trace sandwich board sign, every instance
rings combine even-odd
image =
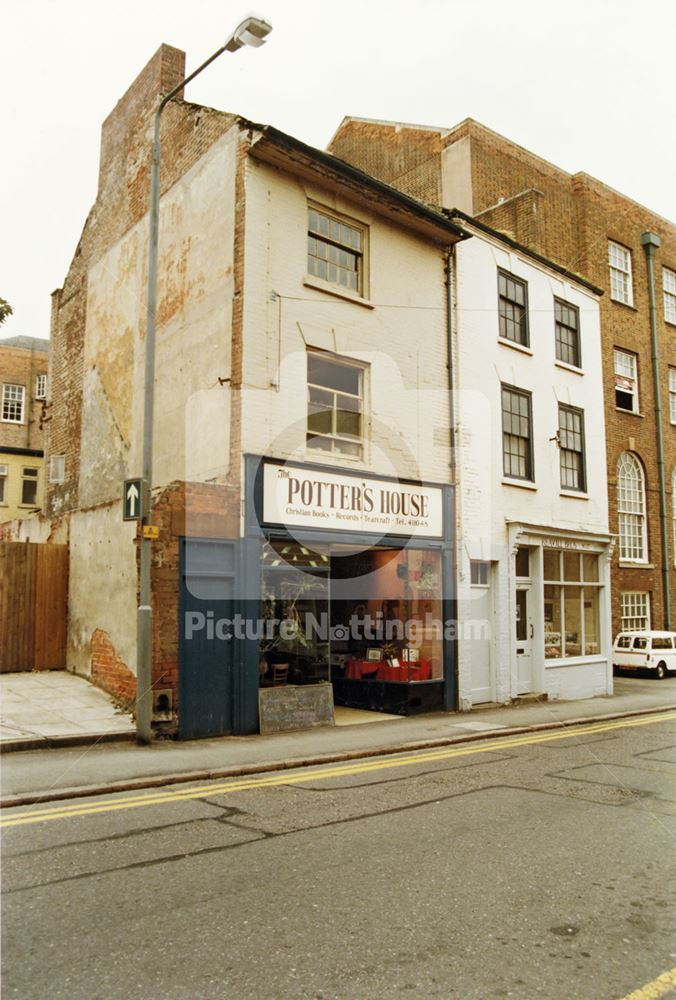
[[[123,521],[140,520],[142,515],[142,486],[143,482],[141,478],[124,480],[123,493]]]

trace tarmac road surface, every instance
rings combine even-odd
[[[674,996],[676,957],[673,868],[676,821],[676,711],[405,754],[240,778],[10,809],[3,813],[3,998],[70,1000],[254,998],[364,1000],[400,996],[407,998],[612,1000]]]

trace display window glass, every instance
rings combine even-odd
[[[262,551],[262,616],[260,644],[261,684],[274,683],[275,667],[287,667],[286,682],[300,684],[343,679],[364,682],[415,683],[443,679],[443,647],[444,641],[441,554],[438,550],[380,547],[365,549],[343,544],[304,544],[287,539],[272,539],[264,543]]]
[[[599,557],[595,554],[545,548],[543,552],[544,586],[544,633],[545,659],[551,660],[600,654],[600,607]]]

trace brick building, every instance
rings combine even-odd
[[[0,339],[0,523],[30,516],[41,510],[44,487],[44,469],[43,420],[47,394],[48,340],[23,336]]]
[[[606,292],[601,301],[610,529],[618,538],[613,558],[613,632],[625,627],[676,628],[676,348],[673,337],[676,325],[676,226],[585,173],[568,173],[469,118],[450,130],[346,117],[328,147],[336,155],[426,203],[459,209],[588,279]],[[650,231],[660,238],[654,253],[657,350],[653,360],[646,257],[640,237]],[[584,365],[584,359],[570,355],[571,369]],[[662,441],[663,463],[659,463],[659,437]]]

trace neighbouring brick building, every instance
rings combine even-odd
[[[606,292],[601,301],[610,529],[618,538],[613,558],[613,632],[625,627],[676,628],[676,252],[676,228],[674,224],[585,173],[570,174],[469,118],[453,128],[436,128],[347,117],[328,146],[334,154],[426,203],[459,209],[590,280]],[[641,237],[651,231],[661,241],[655,252],[657,359],[661,420],[657,418],[646,259]],[[657,438],[661,428],[665,492],[661,492]],[[584,366],[584,359],[570,355],[571,369]],[[665,574],[671,596],[670,607],[665,606]],[[662,543],[662,527],[666,532],[666,547]]]
[[[0,339],[0,522],[31,516],[39,511],[42,506],[45,472],[44,465],[43,420],[47,394],[47,380],[49,340],[24,336]]]

